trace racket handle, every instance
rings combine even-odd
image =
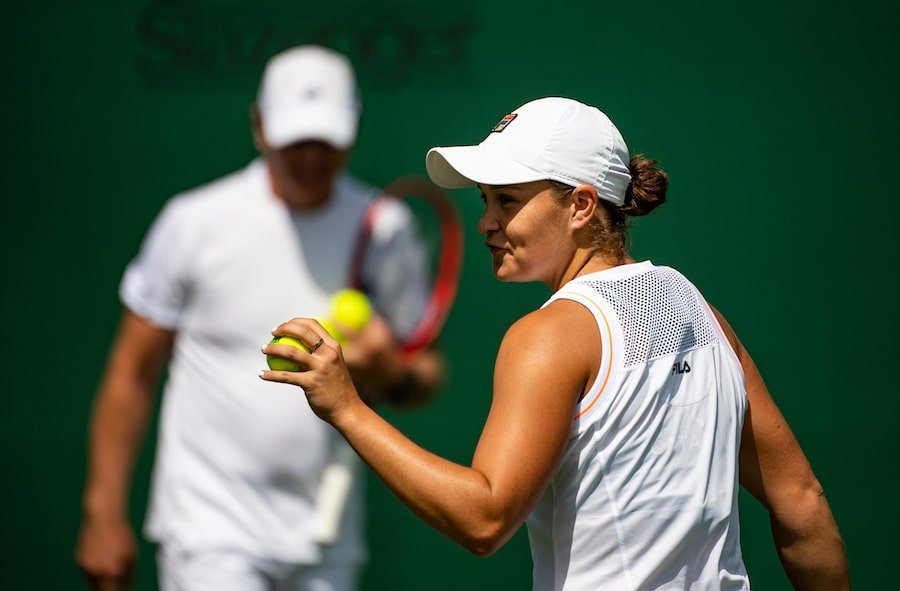
[[[344,514],[359,461],[355,452],[345,441],[341,440],[337,444],[330,462],[324,469],[320,480],[312,522],[313,539],[320,544],[332,544],[337,540],[343,515]]]

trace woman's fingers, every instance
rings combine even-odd
[[[314,413],[324,420],[332,422],[346,409],[352,407],[359,398],[348,372],[339,343],[315,320],[304,318],[296,318],[277,327],[271,332],[277,338],[294,340],[296,345],[269,343],[261,350],[270,356],[270,370],[259,371],[259,378],[268,381],[292,384],[302,388]],[[272,358],[279,358],[280,364],[272,363]]]
[[[294,367],[276,367],[260,371],[259,375],[263,380],[294,384],[303,387],[309,386],[310,378],[304,374],[315,368],[317,358],[325,363],[332,362],[340,350],[340,346],[337,342],[317,320],[306,318],[295,318],[276,327],[272,332],[274,339],[262,347],[262,352],[268,356],[273,356],[290,362]]]
[[[289,336],[301,339],[309,348],[314,346],[320,338],[332,348],[336,348],[337,343],[326,330],[317,320],[309,318],[295,318],[276,327],[272,332],[273,336],[277,337],[282,336]]]
[[[310,356],[324,346],[333,349],[338,349],[338,344],[316,320],[305,318],[295,318],[276,327],[272,332],[274,338],[262,348],[263,352],[292,362],[300,368],[292,370],[299,371],[310,368]],[[275,370],[289,370],[285,367],[276,367]]]

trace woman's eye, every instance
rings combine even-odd
[[[515,198],[507,194],[500,193],[495,195],[493,195],[489,198],[483,191],[480,195],[480,199],[486,208],[489,200],[493,203],[502,206],[513,204],[517,202]]]

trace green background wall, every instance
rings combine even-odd
[[[147,226],[168,196],[237,168],[253,157],[246,114],[265,57],[292,43],[323,42],[348,52],[359,69],[366,111],[351,170],[381,184],[402,173],[424,173],[423,154],[432,145],[477,142],[505,112],[532,98],[557,93],[600,105],[619,124],[631,148],[659,158],[672,177],[670,203],[635,227],[633,255],[680,268],[725,313],[755,358],[824,485],[845,539],[856,589],[886,589],[897,546],[896,373],[898,317],[898,133],[898,4],[894,2],[663,2],[621,3],[425,2],[332,0],[328,2],[155,0],[70,3],[35,0],[4,6],[2,127],[6,152],[2,225],[2,355],[0,585],[3,589],[81,589],[72,554],[79,518],[86,427],[94,391],[119,314],[116,287]],[[436,403],[420,413],[385,413],[416,442],[461,462],[468,461],[487,410],[493,355],[506,327],[549,295],[543,286],[496,283],[474,227],[481,204],[472,192],[459,191],[460,205],[468,226],[465,271],[458,301],[442,340],[453,374]],[[369,496],[371,561],[363,579],[365,590],[527,589],[530,584],[530,560],[524,531],[492,558],[476,559],[419,523],[370,475]],[[756,590],[789,589],[769,539],[766,516],[754,500],[742,498],[744,552]],[[140,456],[132,513],[138,523],[143,514],[153,441]],[[139,589],[155,589],[152,546],[142,544]]]

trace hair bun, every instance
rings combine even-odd
[[[646,215],[665,201],[669,180],[667,173],[657,166],[657,161],[646,158],[643,154],[636,154],[630,159],[629,168],[632,180],[626,191],[625,200],[621,209],[622,213],[631,216],[641,216]]]

